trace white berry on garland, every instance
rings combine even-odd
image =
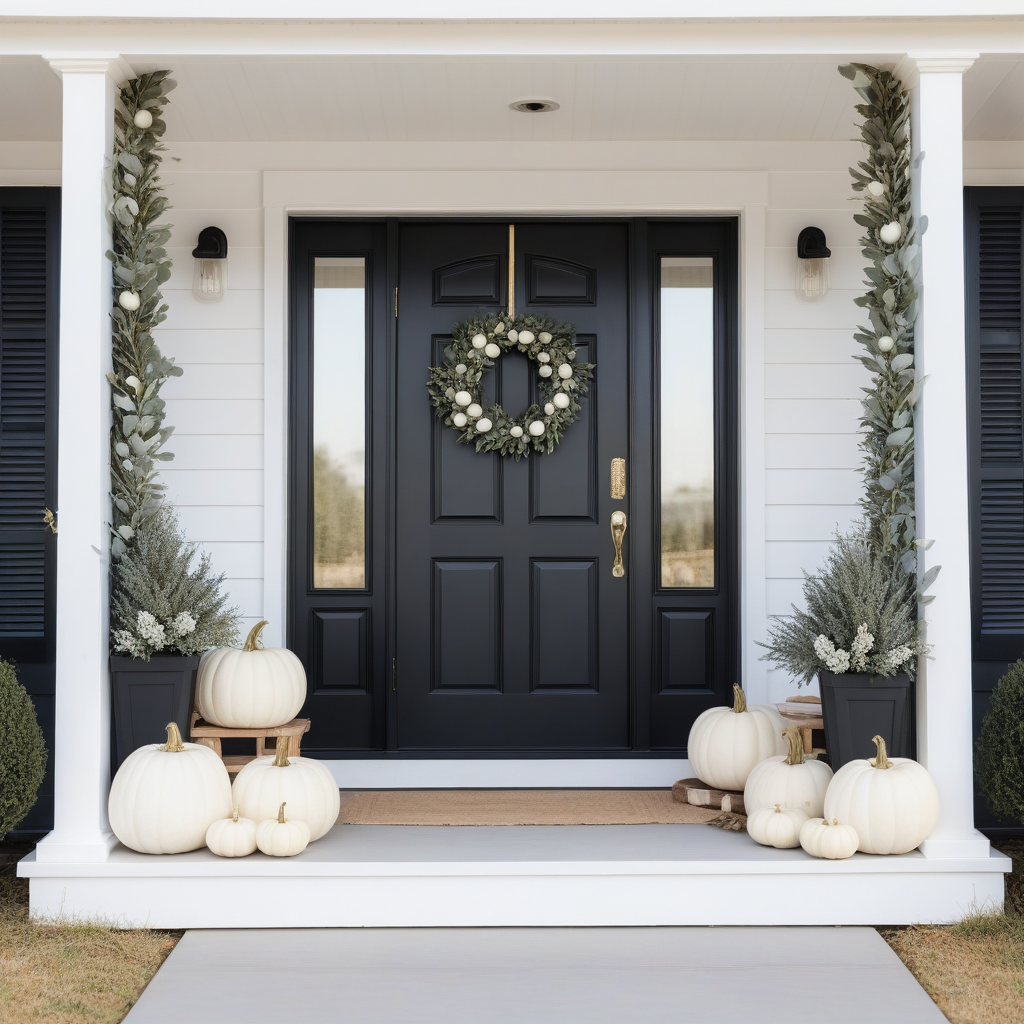
[[[580,401],[593,375],[593,364],[576,361],[575,325],[536,315],[513,317],[495,314],[482,314],[454,325],[442,365],[429,368],[428,392],[438,418],[460,433],[459,442],[473,444],[477,452],[494,451],[520,459],[531,452],[552,454],[564,431],[581,415]],[[539,401],[517,416],[510,415],[498,404],[482,405],[482,377],[496,359],[511,352],[519,352],[537,365]]]

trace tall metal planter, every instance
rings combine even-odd
[[[889,678],[857,673],[835,674],[820,670],[819,675],[826,745],[831,765],[834,770],[855,759],[873,757],[876,751],[871,737],[879,735],[885,739],[887,753],[892,756],[914,758],[913,701],[913,684],[905,672]]]
[[[167,723],[175,721],[183,738],[188,739],[197,671],[201,656],[157,655],[149,661],[122,656],[110,656],[114,723],[114,747],[115,769],[134,750],[146,744],[165,742]]]

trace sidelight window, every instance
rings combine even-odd
[[[709,257],[662,257],[660,271],[660,450],[661,587],[669,588],[715,587],[715,420],[713,259]]]
[[[317,589],[364,588],[366,584],[365,480],[366,476],[366,262],[364,257],[315,257],[314,284],[312,397],[313,463],[313,586]]]

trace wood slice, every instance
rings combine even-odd
[[[673,800],[697,806],[710,807],[737,814],[745,814],[742,793],[726,791],[710,787],[696,778],[678,780],[672,787]]]

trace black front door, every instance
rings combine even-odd
[[[521,223],[516,228],[515,309],[575,322],[579,357],[598,366],[580,417],[553,453],[515,460],[458,443],[456,432],[444,426],[424,400],[424,367],[441,364],[452,324],[478,311],[507,309],[507,223],[404,224],[400,238],[398,324],[397,741],[402,748],[503,750],[624,749],[628,747],[628,580],[612,577],[611,513],[629,510],[627,501],[609,497],[609,468],[613,458],[626,458],[628,442],[628,226],[623,223]],[[534,369],[523,356],[505,354],[488,377],[489,397],[515,416],[534,402]]]
[[[737,397],[737,234],[735,219],[622,220],[515,221],[514,304],[517,312],[543,314],[575,324],[580,358],[596,365],[582,412],[553,453],[516,460],[474,450],[435,417],[427,394],[428,367],[441,364],[453,325],[481,311],[504,312],[509,304],[509,220],[395,221],[295,220],[291,232],[292,269],[290,645],[305,662],[309,678],[310,752],[318,756],[680,756],[695,716],[725,699],[738,674]],[[516,416],[535,400],[536,364],[506,352],[484,378],[484,398]],[[615,577],[612,515],[625,516],[624,575]],[[612,460],[622,460],[624,486],[612,490]]]

